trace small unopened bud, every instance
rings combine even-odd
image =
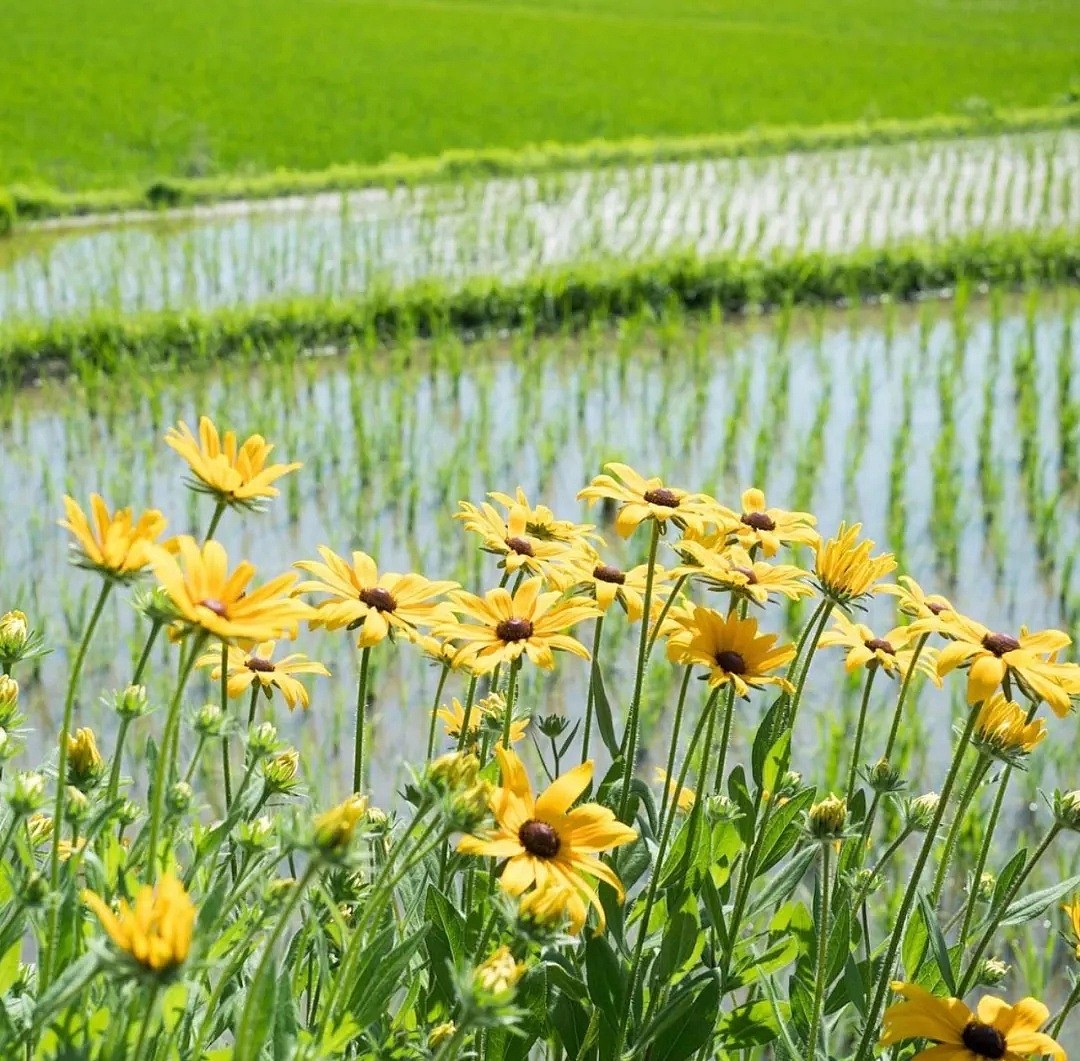
[[[995,875],[987,870],[981,873],[976,890],[976,899],[980,902],[990,902],[996,887],[997,879]]]
[[[53,828],[53,819],[50,815],[35,813],[28,818],[26,824],[28,838],[32,847],[36,847],[45,842],[52,836]]]
[[[278,737],[276,728],[271,722],[265,721],[253,726],[249,729],[247,743],[249,751],[255,756],[261,758],[273,754],[278,747]]]
[[[1063,828],[1080,832],[1080,790],[1073,790],[1066,793],[1055,792],[1053,802],[1053,809],[1056,821]]]
[[[264,890],[264,901],[267,905],[275,906],[284,901],[297,885],[297,881],[292,877],[275,879],[269,882]]]
[[[704,809],[706,817],[710,823],[732,822],[741,817],[741,813],[737,805],[728,796],[721,794],[707,796]],[[680,797],[679,805],[681,810],[682,802]],[[694,804],[691,800],[690,807]]]
[[[479,761],[476,756],[469,753],[451,752],[436,759],[428,766],[427,775],[430,782],[441,791],[450,791],[467,788],[474,784],[479,772]]]
[[[5,726],[9,725],[17,712],[19,696],[19,687],[17,682],[8,675],[0,675],[0,725]]]
[[[427,1045],[430,1050],[435,1050],[452,1039],[457,1031],[457,1027],[454,1021],[447,1021],[437,1025],[430,1031],[427,1041]]]
[[[146,714],[149,707],[149,701],[145,686],[133,684],[114,693],[112,701],[114,711],[122,719],[133,720]]]
[[[81,822],[87,817],[90,811],[90,801],[86,794],[81,790],[72,785],[68,785],[65,789],[65,800],[66,812],[68,819],[74,822]]]
[[[21,660],[31,643],[31,634],[25,614],[20,611],[10,611],[0,616],[0,663],[9,668]]]
[[[77,730],[74,735],[68,737],[67,744],[68,779],[70,783],[85,791],[93,787],[101,777],[104,771],[105,765],[98,749],[93,731],[86,726]]]
[[[796,794],[802,783],[802,776],[800,772],[792,770],[787,770],[781,778],[777,790],[777,795],[779,799],[789,798]]]
[[[367,798],[356,793],[335,807],[317,816],[314,820],[314,841],[317,847],[325,853],[334,854],[342,852],[350,843],[354,835],[357,822],[364,816],[367,805]]]
[[[0,726],[0,764],[14,756],[18,751],[15,741],[11,739],[6,729]]]
[[[454,794],[452,798],[450,811],[455,829],[464,832],[471,832],[487,815],[494,786],[484,779],[478,779],[469,787]]]
[[[977,975],[977,984],[984,986],[996,986],[1004,981],[1010,970],[1010,966],[999,958],[991,957],[983,960],[980,964]]]
[[[874,792],[882,795],[895,792],[903,788],[903,782],[899,770],[892,765],[888,759],[882,758],[870,768],[866,775],[868,783]]]
[[[368,807],[366,814],[366,819],[367,823],[374,831],[382,833],[388,831],[390,823],[389,818],[385,812],[379,808],[375,807]]]
[[[524,972],[525,968],[524,964],[515,961],[508,946],[502,945],[476,970],[476,984],[495,1001],[501,1001],[512,994],[514,988]]]
[[[195,717],[194,728],[199,735],[205,738],[220,736],[225,726],[225,718],[219,705],[212,703],[207,703],[200,708]]]
[[[842,838],[847,820],[847,801],[831,794],[823,800],[812,805],[808,813],[808,824],[810,835],[819,840],[828,841]]]
[[[132,824],[139,818],[141,811],[139,805],[127,798],[119,807],[116,814],[118,822],[125,827]]]
[[[569,719],[562,715],[552,714],[540,718],[537,725],[543,735],[551,739],[556,739],[564,733],[569,724]]]
[[[180,816],[188,812],[191,806],[194,794],[191,785],[183,781],[179,781],[169,787],[166,796],[167,809],[172,816]]]
[[[293,787],[298,770],[299,762],[299,753],[294,749],[289,749],[278,754],[266,762],[263,767],[263,775],[269,790],[276,792],[285,792]]]
[[[136,591],[133,602],[136,609],[152,622],[160,624],[165,624],[173,621],[177,616],[177,609],[167,591],[161,585],[151,588],[144,588]]]
[[[274,836],[274,825],[269,816],[263,815],[251,821],[241,823],[237,830],[238,842],[243,849],[251,851],[263,850],[272,844]]]
[[[858,870],[855,874],[853,882],[856,891],[863,895],[868,895],[872,894],[879,889],[882,884],[882,879],[881,875],[868,868]]]
[[[41,774],[34,772],[19,772],[13,777],[8,790],[8,802],[14,814],[18,817],[28,816],[38,809],[45,797],[45,779]]]
[[[35,871],[27,875],[20,890],[20,899],[27,907],[34,908],[43,904],[48,894],[49,888],[48,882],[42,874]]]
[[[938,811],[941,797],[935,792],[929,792],[907,801],[905,811],[908,828],[914,832],[925,832],[930,828]]]

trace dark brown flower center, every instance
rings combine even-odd
[[[940,603],[927,601],[926,604],[927,609],[935,616],[939,615],[944,611],[948,610],[946,605]]]
[[[667,488],[661,487],[646,491],[643,496],[645,502],[651,504],[674,509],[679,506],[679,499],[675,492]]]
[[[758,531],[772,531],[776,529],[775,521],[764,512],[752,512],[741,515],[741,522],[746,525]]]
[[[518,537],[511,537],[506,539],[506,545],[511,552],[530,557],[534,556],[534,551],[532,545],[525,539]]]
[[[531,818],[523,824],[519,830],[518,837],[522,845],[528,853],[537,857],[547,859],[553,858],[558,852],[560,847],[560,839],[554,828],[549,824]]]
[[[507,643],[525,641],[533,635],[534,629],[532,622],[524,618],[511,618],[500,621],[496,628],[496,635],[502,641]]]
[[[747,669],[745,659],[740,653],[729,650],[724,650],[717,653],[715,657],[716,664],[723,670],[728,673],[739,675],[745,674]]]
[[[743,575],[747,579],[747,584],[752,585],[757,584],[758,580],[757,576],[751,568],[739,567],[734,567],[733,570],[738,573]]]
[[[1000,1059],[1006,1056],[1007,1048],[1007,1041],[1005,1035],[995,1027],[976,1020],[972,1020],[966,1024],[961,1034],[962,1041],[965,1047],[980,1057],[992,1059]]]
[[[1017,650],[1021,648],[1020,642],[1013,636],[1002,633],[989,633],[981,640],[984,648],[998,657],[1002,657],[1006,653]]]
[[[254,655],[246,659],[245,664],[246,668],[254,672],[269,673],[275,671],[275,665],[272,661]]]
[[[623,585],[626,580],[626,574],[614,566],[603,564],[596,566],[593,572],[593,577],[598,580],[608,583],[619,585]]]
[[[205,598],[198,603],[212,612],[220,618],[225,618],[227,615],[227,607],[221,600],[214,598]]]
[[[895,649],[888,640],[877,638],[873,638],[863,642],[866,648],[874,652],[881,651],[891,655],[895,655]]]
[[[385,589],[380,587],[364,588],[359,593],[359,600],[369,607],[381,612],[394,612],[398,606],[395,598]]]

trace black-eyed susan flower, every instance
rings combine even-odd
[[[252,590],[248,588],[257,570],[248,561],[240,562],[230,574],[226,550],[212,539],[201,546],[188,536],[177,538],[177,556],[160,547],[151,547],[150,563],[157,578],[167,593],[176,612],[175,630],[181,634],[199,629],[223,641],[255,643],[274,640],[282,636],[295,637],[301,621],[310,619],[314,613],[308,605],[288,595],[297,575],[287,572]]]
[[[559,542],[577,549],[591,548],[595,545],[604,545],[603,539],[596,533],[593,525],[575,523],[571,521],[557,519],[551,509],[543,505],[531,506],[525,493],[519,485],[514,497],[495,491],[489,493],[489,497],[506,508],[509,517],[517,511],[525,517],[524,530],[528,536],[547,542]]]
[[[195,491],[212,495],[219,504],[242,509],[257,510],[268,500],[278,496],[279,491],[273,484],[282,477],[302,467],[302,463],[272,464],[267,463],[274,446],[256,433],[240,444],[234,431],[226,431],[223,436],[207,416],[200,417],[198,439],[183,421],[166,433],[165,442],[186,461],[193,477],[188,483]]]
[[[164,874],[154,886],[146,885],[138,890],[133,908],[121,899],[115,914],[101,897],[90,891],[83,891],[83,900],[97,916],[112,942],[142,969],[158,975],[168,975],[185,962],[190,950],[196,913],[195,908],[181,881],[171,874]]]
[[[897,578],[897,584],[888,584],[881,587],[880,592],[897,597],[897,606],[900,612],[915,619],[947,618],[956,611],[951,602],[944,596],[937,594],[926,594],[918,583],[910,576],[902,575]]]
[[[837,614],[831,629],[822,634],[818,644],[820,648],[839,647],[848,649],[844,666],[848,674],[863,666],[877,666],[891,676],[907,676],[914,658],[914,650],[906,647],[914,637],[911,626],[897,627],[879,637],[866,625],[854,622],[842,614]],[[932,650],[923,648],[917,665],[936,685],[941,686],[941,679],[937,673]]]
[[[791,686],[787,679],[772,672],[790,662],[796,653],[793,645],[777,646],[778,634],[760,634],[757,620],[751,617],[741,618],[734,612],[726,615],[696,604],[690,611],[688,619],[678,615],[679,628],[668,636],[667,654],[670,661],[689,666],[698,665],[708,668],[708,684],[717,688],[732,683],[739,696],[747,697],[750,689],[772,684],[790,691]]]
[[[611,810],[593,802],[570,809],[592,779],[593,761],[581,764],[558,778],[536,799],[522,762],[515,753],[499,746],[496,751],[501,773],[501,786],[494,790],[490,803],[497,827],[492,831],[463,837],[457,847],[462,853],[506,859],[499,883],[509,895],[520,896],[530,888],[564,884],[583,900],[568,909],[573,931],[579,932],[584,925],[587,902],[597,910],[602,928],[605,923],[603,909],[591,878],[610,884],[621,901],[623,894],[622,884],[612,869],[598,858],[600,853],[636,840],[637,832],[617,820]]]
[[[365,815],[368,805],[367,798],[358,794],[353,794],[336,806],[316,816],[314,820],[314,839],[316,847],[325,854],[338,854],[348,847],[353,838],[357,824]]]
[[[490,719],[501,719],[506,706],[504,698],[498,694],[491,695],[474,703],[468,714],[468,743],[473,743],[478,739],[482,726]],[[435,714],[444,723],[447,736],[453,740],[459,740],[465,723],[465,709],[457,698],[452,698],[450,705],[440,707]],[[529,723],[529,718],[512,719],[510,734],[511,743],[516,743],[525,736]]]
[[[1070,945],[1075,948],[1075,957],[1080,960],[1080,893],[1072,897],[1071,901],[1061,906],[1068,920],[1070,932]]]
[[[449,618],[448,611],[438,598],[457,587],[457,583],[450,581],[432,581],[418,574],[379,573],[374,560],[363,552],[353,551],[350,563],[324,545],[318,549],[324,561],[300,561],[294,566],[315,577],[299,584],[294,593],[319,593],[327,595],[317,605],[311,625],[332,630],[359,627],[358,647],[365,648],[381,643],[394,629],[410,637],[419,629]]]
[[[690,527],[701,532],[714,513],[716,506],[714,501],[701,493],[689,493],[680,489],[667,486],[657,477],[646,479],[626,464],[610,463],[604,466],[610,474],[602,474],[594,478],[589,486],[578,492],[578,499],[592,503],[598,500],[610,500],[620,503],[615,522],[616,532],[623,538],[629,537],[641,522],[654,519],[663,528],[669,520],[681,528]]]
[[[637,622],[642,617],[649,566],[644,564],[625,570],[603,562],[597,554],[579,554],[567,563],[550,569],[547,580],[557,588],[571,594],[592,596],[600,611],[605,615],[616,602],[623,608],[630,622]],[[657,565],[653,568],[653,601],[663,603],[667,595],[663,584],[670,578],[670,574]]]
[[[146,569],[149,563],[148,547],[156,544],[166,526],[166,519],[159,510],[147,510],[135,519],[131,508],[118,509],[111,514],[101,495],[91,494],[90,519],[75,500],[68,496],[64,496],[65,518],[58,523],[71,533],[73,540],[71,544],[73,562],[78,566],[119,582],[129,582]]]
[[[517,506],[511,507],[505,519],[489,502],[478,506],[462,501],[454,518],[462,520],[465,529],[481,537],[481,550],[500,557],[499,566],[513,574],[523,570],[531,574],[545,574],[552,562],[567,555],[572,548],[557,538],[546,540],[528,534],[526,510]]]
[[[545,669],[554,668],[554,650],[567,651],[588,660],[588,650],[577,640],[564,632],[577,623],[600,614],[594,602],[580,597],[564,599],[558,591],[542,592],[542,579],[535,577],[524,581],[512,596],[504,587],[491,590],[482,597],[463,591],[451,593],[450,606],[471,621],[445,623],[435,629],[436,636],[451,638],[459,643],[459,654],[470,660],[476,673],[486,673],[502,662],[513,662],[524,654],[535,664]]]
[[[1056,1061],[1066,1061],[1066,1052],[1054,1039],[1039,1030],[1050,1016],[1047,1007],[1030,996],[1013,1005],[993,996],[983,996],[974,1012],[960,999],[936,997],[917,985],[896,981],[891,986],[905,1000],[889,1007],[883,1017],[883,1032],[879,1045],[887,1046],[911,1039],[926,1039],[938,1044],[918,1052],[911,1061],[981,1061],[985,1059],[1002,1059],[1016,1061],[1036,1055],[1048,1055]]]
[[[688,534],[673,546],[684,561],[670,573],[674,577],[687,577],[711,590],[732,592],[761,606],[765,605],[771,595],[782,596],[790,600],[796,600],[813,593],[807,573],[795,565],[773,564],[754,559],[741,545],[722,548],[709,547],[703,540]]]
[[[296,675],[311,675],[330,676],[329,672],[324,665],[310,659],[302,653],[293,653],[274,661],[273,656],[277,641],[264,641],[249,650],[229,645],[226,662],[227,692],[230,698],[242,697],[256,683],[267,698],[271,698],[275,689],[280,692],[290,711],[298,705],[305,709],[310,706],[310,696],[306,687],[297,679]],[[217,683],[221,678],[221,651],[212,648],[196,661],[198,667],[211,669],[210,679]]]
[[[826,541],[818,541],[814,575],[823,594],[840,605],[846,606],[883,589],[876,583],[896,568],[897,564],[891,552],[872,557],[875,541],[868,539],[859,541],[862,525],[857,523],[848,528],[842,521],[835,537]]]
[[[783,544],[799,544],[816,546],[820,537],[815,529],[816,519],[812,514],[767,507],[764,493],[760,489],[749,488],[741,496],[741,513],[718,505],[717,531],[748,550],[758,545],[766,557],[774,556]]]
[[[100,778],[106,766],[98,749],[93,730],[84,726],[68,737],[67,746],[67,758],[68,780],[79,789],[87,789],[93,786]]]
[[[1016,765],[1046,737],[1045,722],[1040,719],[1028,721],[1026,712],[1016,703],[1008,700],[999,692],[995,692],[981,703],[975,722],[973,740],[980,750],[1003,761]]]
[[[518,908],[519,920],[529,927],[538,927],[549,930],[557,928],[567,920],[571,921],[571,929],[576,933],[584,923],[587,913],[584,903],[579,892],[564,884],[549,884],[542,887],[532,888],[520,897]]]
[[[679,811],[686,813],[693,809],[696,799],[695,791],[687,786],[679,787],[676,779],[670,777],[662,767],[655,767],[653,774],[655,782],[664,786],[669,800],[674,800]]]
[[[972,704],[985,699],[1001,686],[1008,675],[1035,701],[1045,700],[1060,718],[1069,713],[1076,679],[1080,672],[1076,665],[1059,663],[1053,658],[1057,652],[1071,644],[1071,638],[1062,631],[1046,630],[1033,633],[1022,627],[1018,636],[992,630],[980,623],[958,613],[922,621],[913,624],[917,629],[936,630],[952,641],[940,651],[937,663],[938,674],[944,676],[959,667],[968,667],[967,701]]]

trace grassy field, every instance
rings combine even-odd
[[[650,135],[686,135],[767,125],[915,116],[954,111],[978,97],[996,106],[1035,106],[1059,100],[1080,77],[1080,7],[1071,1],[875,0],[874,4],[796,0],[498,0],[196,0],[166,7],[127,0],[8,0],[0,9],[0,182],[41,181],[67,188],[118,186],[163,175],[256,172],[283,166],[313,168],[353,161],[379,161],[394,153],[423,156],[448,149]]]

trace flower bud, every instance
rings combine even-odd
[[[907,801],[905,807],[907,826],[912,832],[926,832],[931,826],[939,808],[940,798],[936,792],[929,792]]]
[[[741,817],[741,812],[736,804],[728,796],[721,794],[714,794],[707,797],[704,808],[706,817],[710,823],[733,822]],[[679,806],[682,810],[683,802],[680,798]],[[684,792],[691,791],[684,788]],[[691,809],[694,803],[690,802]]]
[[[132,824],[139,818],[141,811],[139,805],[127,798],[119,807],[116,813],[117,819],[121,826],[125,827]]]
[[[314,843],[323,853],[338,854],[348,847],[354,835],[356,824],[365,813],[367,805],[367,798],[358,794],[353,794],[340,804],[314,818]]]
[[[20,611],[10,611],[0,616],[0,662],[5,668],[9,668],[22,659],[32,643],[32,636],[25,614]]]
[[[891,764],[888,759],[882,758],[870,768],[866,775],[868,783],[874,792],[882,795],[899,791],[905,786],[898,769]]]
[[[140,717],[146,713],[149,705],[146,688],[142,685],[130,685],[122,690],[117,690],[113,695],[112,705],[115,712],[121,719],[130,721]]]
[[[43,904],[48,894],[49,888],[48,882],[42,874],[36,871],[28,874],[22,884],[20,891],[20,899],[28,908],[36,908]]]
[[[983,871],[980,876],[976,891],[976,899],[980,902],[990,902],[996,887],[997,880],[995,875],[988,871]]]
[[[67,745],[68,779],[71,784],[83,790],[87,790],[93,787],[101,777],[104,771],[105,765],[98,749],[93,731],[86,726],[77,730],[74,735],[68,736]]]
[[[842,838],[847,820],[847,801],[831,794],[823,800],[812,805],[808,813],[808,827],[812,838],[823,841],[830,841]]]
[[[254,852],[268,848],[272,844],[274,837],[274,825],[269,816],[263,815],[253,820],[241,823],[237,830],[238,842],[243,849]]]
[[[86,794],[81,790],[72,785],[68,785],[65,789],[65,803],[67,819],[73,822],[80,822],[86,819],[90,812],[90,801]]]
[[[511,995],[515,986],[525,971],[524,964],[515,961],[508,946],[502,945],[476,970],[476,984],[495,1001],[502,1001]]]
[[[206,703],[196,714],[194,722],[194,728],[199,735],[204,738],[210,738],[220,736],[225,728],[225,718],[219,705],[212,703]]]
[[[456,1033],[457,1029],[455,1022],[451,1021],[446,1021],[435,1026],[428,1035],[427,1044],[429,1050],[435,1050],[452,1039]]]
[[[17,713],[19,694],[19,687],[17,682],[8,675],[0,675],[0,726],[8,726]]]
[[[1055,792],[1053,802],[1053,809],[1056,821],[1062,828],[1080,832],[1080,790],[1073,790],[1066,793]]]
[[[180,816],[188,812],[191,806],[194,795],[191,785],[182,780],[171,785],[166,794],[166,803],[168,812],[174,816]]]
[[[14,814],[18,817],[28,816],[38,809],[45,797],[45,779],[41,774],[34,772],[18,772],[9,784],[7,796],[8,802]]]
[[[788,770],[783,774],[777,787],[778,804],[781,800],[788,799],[797,793],[802,783],[802,776],[800,772],[792,770]]]
[[[539,718],[537,725],[543,735],[551,739],[556,739],[564,733],[569,724],[569,719],[562,715],[554,714]]]
[[[268,788],[273,792],[287,792],[294,786],[299,764],[299,753],[294,749],[289,749],[278,754],[266,762],[263,767],[263,775]]]
[[[4,762],[11,758],[17,753],[18,749],[15,741],[11,738],[6,729],[0,726],[0,763]]]
[[[993,957],[983,959],[978,969],[976,983],[982,986],[996,986],[1003,982],[1010,970],[1010,966],[1000,959]]]
[[[177,609],[167,591],[161,586],[139,588],[134,595],[133,601],[135,608],[153,623],[162,624],[170,623],[178,617]]]
[[[247,745],[250,752],[254,757],[263,758],[274,753],[278,745],[278,737],[276,728],[271,722],[265,721],[251,727],[248,732]]]
[[[368,825],[375,831],[379,833],[384,833],[388,831],[390,826],[390,820],[386,813],[382,810],[376,807],[368,807],[366,814],[366,820]]]
[[[32,847],[36,847],[50,839],[53,831],[53,818],[49,815],[34,812],[27,820],[26,825],[28,838]]]
[[[427,778],[439,791],[444,792],[468,788],[474,784],[479,774],[479,760],[472,753],[452,752],[435,759],[428,767]]]
[[[263,895],[264,901],[267,905],[274,906],[284,901],[297,885],[296,879],[292,877],[272,879],[266,886]]]
[[[450,805],[450,813],[455,831],[470,832],[483,821],[487,815],[494,786],[484,779],[479,779],[467,788],[453,794]]]

